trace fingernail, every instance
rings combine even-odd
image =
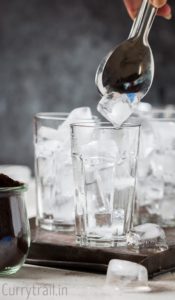
[[[164,16],[165,19],[170,20],[172,18],[172,14],[171,13],[168,15]]]

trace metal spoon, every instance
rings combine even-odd
[[[137,17],[134,22],[131,31],[127,40],[122,43],[118,46],[105,57],[102,61],[97,70],[95,82],[99,91],[102,95],[108,94],[112,92],[117,92],[121,94],[126,93],[139,93],[139,97],[140,99],[144,97],[150,88],[153,80],[154,74],[154,61],[151,49],[148,42],[148,37],[152,24],[158,10],[150,4],[149,0],[143,0],[142,4]]]

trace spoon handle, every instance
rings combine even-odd
[[[129,38],[132,38],[138,36],[145,38],[149,37],[148,36],[152,25],[158,9],[153,6],[150,2],[149,0],[143,0],[143,1],[137,16],[133,23],[129,36]]]

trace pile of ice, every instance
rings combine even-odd
[[[37,160],[38,171],[40,179],[38,183],[42,198],[43,204],[43,214],[51,216],[60,220],[73,222],[74,216],[74,207],[73,200],[74,190],[73,175],[71,153],[71,137],[70,124],[81,121],[89,121],[93,120],[92,112],[89,107],[81,107],[72,111],[64,121],[55,129],[43,126],[38,130],[37,142],[35,145],[35,152]]]

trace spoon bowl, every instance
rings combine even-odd
[[[96,84],[99,91],[102,95],[111,93],[112,92],[117,92],[121,94],[126,93],[139,93],[141,98],[143,98],[149,90],[152,84],[153,79],[154,75],[154,61],[151,49],[149,44],[144,44],[141,39],[131,38],[122,43],[109,55],[103,60],[98,69],[96,75]]]
[[[105,57],[102,61],[97,70],[96,75],[95,82],[98,89],[101,95],[112,93],[127,94],[136,93],[140,99],[144,97],[151,87],[154,75],[154,61],[151,49],[148,42],[148,35],[155,16],[158,10],[152,6],[148,0],[143,0],[142,5],[130,33],[129,38],[118,46]]]

